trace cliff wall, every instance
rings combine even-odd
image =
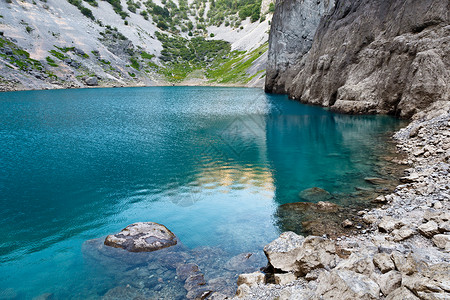
[[[314,26],[304,26],[305,18],[288,10],[292,8],[298,9],[309,1],[290,0],[277,3],[270,35],[269,64],[267,70],[266,91],[278,93],[288,92],[289,96],[302,102],[330,107],[335,110],[348,113],[380,113],[408,117],[427,108],[435,101],[450,101],[450,37],[449,14],[450,2],[441,0],[337,0],[329,14],[324,14],[317,27],[313,41],[302,41],[303,34]],[[272,57],[284,57],[290,61],[287,68]],[[285,43],[284,47],[275,47],[280,43]]]

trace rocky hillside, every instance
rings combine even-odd
[[[426,108],[435,101],[450,101],[450,50],[449,2],[438,0],[340,0],[333,6],[332,1],[292,0],[277,2],[270,35],[269,58],[266,81],[267,92],[288,93],[291,97],[306,103],[328,106],[335,110],[350,113],[380,113],[408,117]],[[314,40],[310,40],[315,31]]]
[[[262,86],[264,80],[269,26],[274,6],[271,0],[248,0],[239,2],[228,0],[90,0],[0,0],[0,90],[59,88],[95,86],[122,86],[175,84],[234,85]]]

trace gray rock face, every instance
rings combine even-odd
[[[280,235],[280,237],[273,241],[269,244],[264,247],[264,251],[269,261],[274,268],[282,270],[287,272],[291,271],[295,269],[295,262],[300,250],[300,248],[305,238],[292,232],[285,232]]]
[[[89,77],[84,79],[84,80],[86,84],[86,85],[91,86],[96,86],[98,85],[98,81],[97,77],[93,76],[94,77]]]
[[[330,11],[334,6],[334,0],[317,1],[311,0],[287,0],[285,1],[276,1],[276,6],[274,15],[272,21],[269,39],[269,52],[266,73],[266,91],[276,93],[285,93],[290,81],[294,78],[298,71],[297,64],[309,50],[313,42],[313,38],[320,21],[321,16]]]
[[[324,272],[319,277],[319,283],[317,289],[317,294],[324,299],[379,299],[380,287],[371,279],[364,275],[347,270],[334,270],[331,272]]]
[[[450,101],[450,55],[448,49],[450,38],[449,13],[449,2],[438,0],[389,0],[349,0],[337,2],[333,11],[322,18],[308,54],[304,54],[311,42],[302,38],[304,32],[311,28],[303,23],[311,20],[293,12],[298,9],[306,12],[303,5],[313,1],[302,1],[302,4],[285,1],[279,3],[275,12],[271,33],[266,87],[266,91],[282,93],[286,90],[290,97],[308,103],[330,107],[335,110],[348,113],[379,113],[410,117],[415,113],[428,107],[435,101]],[[280,57],[291,62],[287,68],[281,63],[273,65],[273,60]],[[290,58],[291,49],[296,49],[297,57]],[[308,11],[313,16],[320,13]]]
[[[150,252],[169,247],[177,244],[177,238],[171,231],[164,226],[153,222],[138,222],[130,225],[117,234],[107,236],[104,243],[105,245],[117,248],[121,248],[130,252]]]

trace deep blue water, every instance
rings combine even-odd
[[[229,257],[244,252],[257,252],[280,233],[275,212],[280,204],[299,201],[297,194],[303,189],[318,186],[332,193],[351,193],[358,187],[368,186],[363,177],[377,176],[376,169],[384,136],[398,127],[399,122],[393,118],[378,116],[354,116],[338,115],[318,107],[306,106],[282,96],[265,94],[259,89],[191,87],[152,87],[146,88],[94,89],[12,92],[0,94],[0,296],[25,299],[51,292],[57,299],[101,297],[112,287],[126,282],[111,272],[105,274],[87,261],[81,247],[86,240],[103,237],[137,221],[152,221],[164,224],[178,236],[186,248],[193,249],[204,246],[218,247]]]

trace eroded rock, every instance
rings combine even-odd
[[[317,289],[316,293],[325,299],[359,299],[363,300],[368,299],[379,299],[380,288],[373,280],[366,276],[349,270],[334,270],[330,272],[324,272],[319,276]]]
[[[117,248],[121,248],[130,252],[149,252],[154,251],[176,245],[177,243],[177,238],[171,231],[164,226],[160,224],[152,222],[138,222],[130,225],[117,234],[107,236],[104,243],[105,245]]]

